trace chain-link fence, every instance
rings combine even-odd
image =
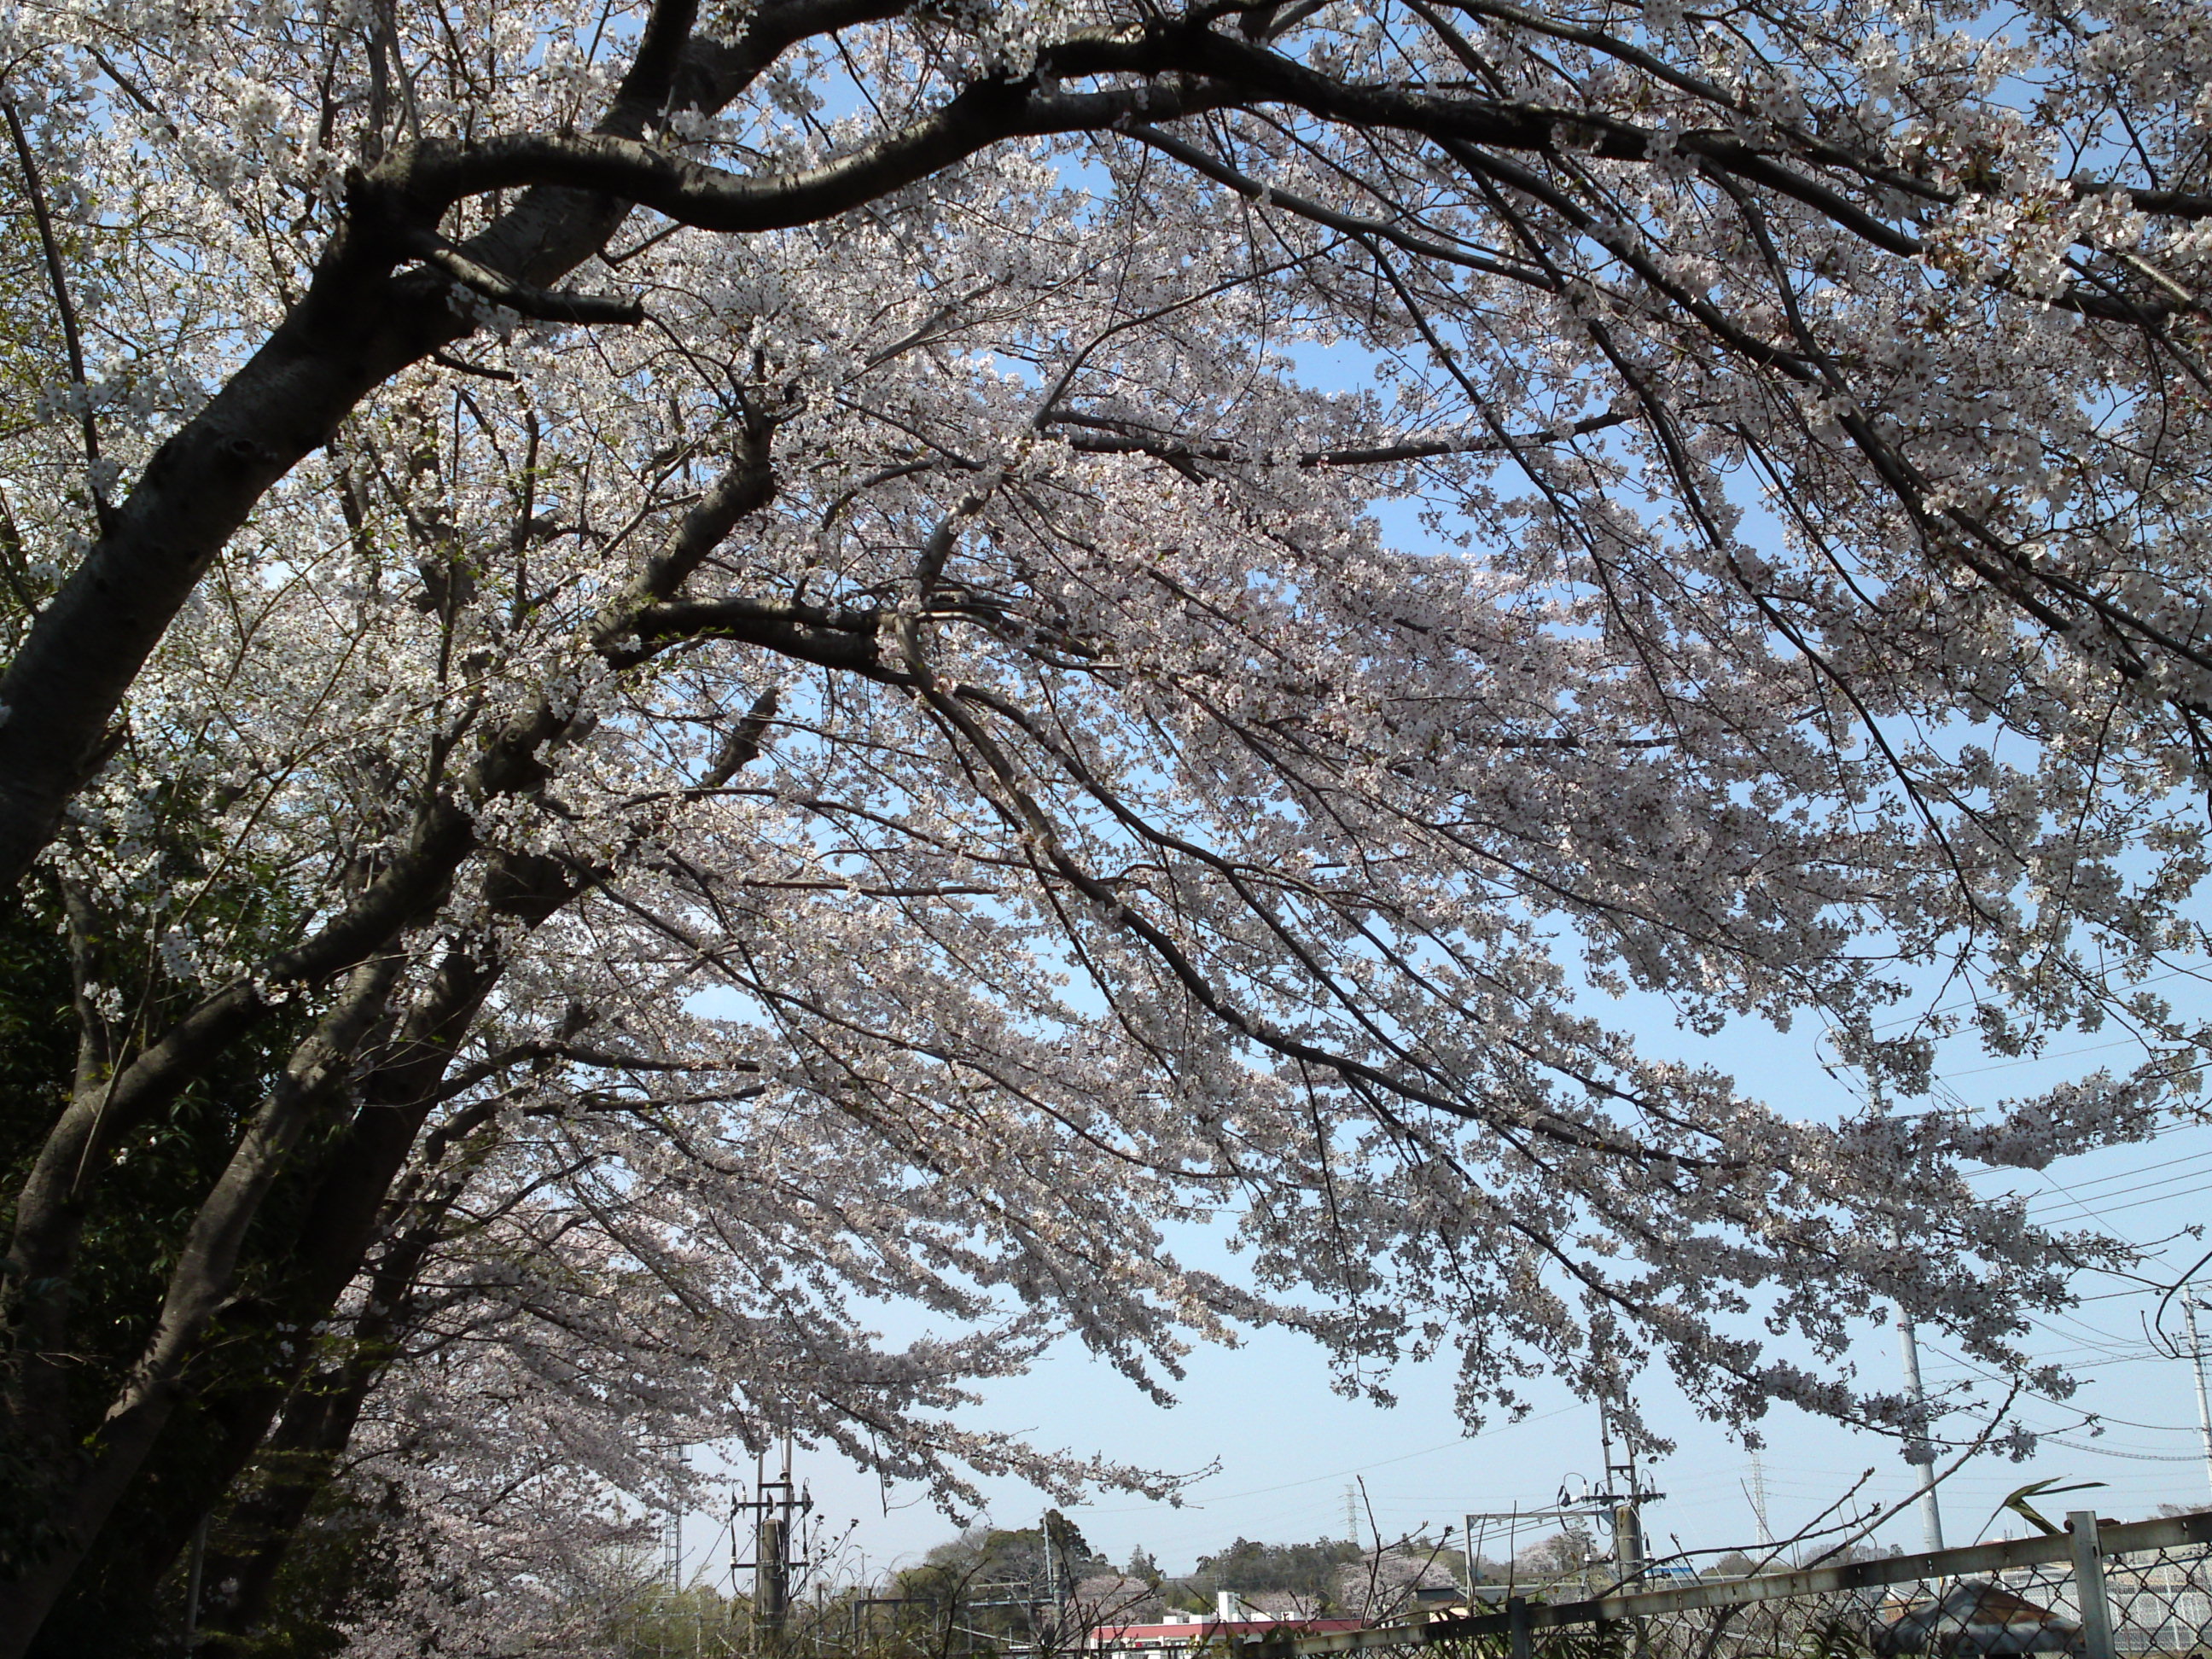
[[[1737,1578],[1697,1580],[1662,1589],[1551,1601],[1515,1595],[1498,1612],[1465,1612],[1352,1632],[1282,1635],[1245,1645],[1247,1659],[1322,1659],[1322,1656],[1443,1647],[1473,1659],[1890,1659],[1889,1656],[1929,1655],[1948,1659],[2052,1653],[2095,1659],[2212,1659],[2212,1511],[2129,1523],[2100,1522],[2089,1512],[2070,1516],[2064,1533],[1972,1547]]]

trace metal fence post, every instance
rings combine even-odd
[[[1509,1596],[1504,1603],[1509,1623],[1510,1659],[1531,1659],[1532,1652],[1528,1602],[1526,1597]]]
[[[2069,1512],[2066,1527],[2070,1536],[2073,1566],[2084,1638],[2085,1659],[2117,1659],[2109,1603],[2106,1588],[2097,1517],[2094,1510]]]

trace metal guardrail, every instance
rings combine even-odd
[[[1239,1642],[1237,1651],[1250,1659],[1284,1659],[1448,1644],[1483,1637],[1509,1637],[1518,1649],[1534,1630],[1635,1620],[1938,1579],[1997,1573],[2010,1569],[2077,1562],[2077,1538],[2070,1532],[1681,1587],[1550,1604],[1514,1596],[1498,1614],[1439,1617],[1357,1631],[1296,1637],[1286,1632]],[[2145,1552],[2212,1546],[2212,1510],[2126,1523],[2091,1522],[2079,1553],[2094,1559]]]

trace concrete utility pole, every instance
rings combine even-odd
[[[1046,1600],[1054,1610],[1055,1619],[1062,1600],[1060,1569],[1060,1545],[1053,1512],[1048,1510],[1041,1522],[1045,1557]]]
[[[2198,1329],[2197,1301],[2193,1289],[2184,1286],[2182,1299],[2189,1336],[2200,1431],[2209,1483],[2212,1483],[2212,1403],[2208,1403],[2204,1350]]]
[[[1906,1459],[1919,1470],[1922,1485],[1918,1498],[1926,1549],[1932,1552],[1945,1548],[1933,1471],[1936,1455],[1924,1433],[1916,1432],[1906,1446]],[[1913,1323],[1900,1309],[1895,1319],[1907,1392],[1924,1424],[1926,1401]]]
[[[1638,1497],[1632,1489],[1614,1509],[1615,1541],[1620,1578],[1624,1583],[1632,1583],[1641,1577],[1645,1559],[1645,1553]]]
[[[1641,1503],[1659,1495],[1641,1490],[1633,1445],[1626,1428],[1620,1429],[1621,1454],[1617,1462],[1613,1449],[1613,1429],[1611,1409],[1603,1400],[1599,1401],[1601,1447],[1605,1463],[1606,1487],[1613,1509],[1617,1577],[1623,1585],[1632,1583],[1641,1577],[1646,1557],[1640,1512]]]
[[[787,1620],[789,1603],[790,1534],[792,1514],[791,1441],[786,1436],[781,1479],[772,1482],[763,1476],[757,1484],[754,1615],[757,1629],[771,1635],[781,1633]]]
[[[198,1644],[198,1624],[203,1594],[204,1559],[210,1526],[210,1516],[203,1514],[193,1528],[189,1551],[183,1644],[185,1654],[190,1656]]]
[[[781,1478],[773,1480],[766,1477],[764,1458],[757,1460],[753,1498],[733,1502],[732,1576],[747,1565],[753,1570],[752,1624],[756,1644],[771,1644],[782,1634],[789,1613],[794,1568],[805,1570],[810,1562],[794,1552],[799,1522],[812,1510],[811,1493],[799,1497],[793,1476],[793,1442],[788,1434],[784,1437]],[[754,1517],[750,1528],[754,1558],[749,1562],[737,1559],[735,1512],[748,1510]]]

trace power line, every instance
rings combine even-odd
[[[2084,1444],[2067,1440],[2055,1434],[2040,1434],[2038,1440],[2078,1451],[2136,1461],[2160,1462],[2196,1462],[2201,1461],[2196,1454],[2180,1455],[2160,1454],[2131,1451],[2094,1444]]]
[[[2206,1189],[2201,1186],[2176,1192],[2162,1194],[2154,1197],[2138,1200],[2127,1204],[2107,1206],[2111,1213],[2118,1213],[2172,1200],[2185,1196],[2191,1196]]]
[[[2129,1046],[2145,1047],[2144,1038],[2130,1036],[2109,1042],[2002,1061],[1962,1070],[1945,1070],[1940,1074],[1943,1080],[1984,1074],[2000,1070],[2018,1068]]]
[[[2129,1209],[2141,1206],[2137,1204],[2112,1206],[2108,1200],[2160,1188],[2190,1182],[2203,1182],[2209,1172],[2201,1169],[2158,1176],[2106,1192],[2091,1194],[2103,1208]],[[2130,1176],[2141,1176],[2149,1172],[2142,1170],[2129,1171]],[[2027,1207],[2032,1215],[2038,1203],[2031,1202]],[[2069,1199],[2076,1198],[2072,1189],[2066,1189]],[[2200,1159],[2185,1160],[2194,1164]],[[2179,1196],[2185,1194],[2174,1194],[2167,1196]],[[2154,1203],[2159,1200],[2144,1200]]]
[[[1204,1502],[1186,1503],[1185,1508],[1201,1509],[1207,1504],[1224,1503],[1359,1475],[1367,1471],[1437,1454],[1480,1439],[1587,1408],[1588,1402],[1577,1401],[1551,1412],[1534,1415],[1426,1449],[1351,1468],[1266,1487],[1232,1493],[1204,1495]],[[1158,1506],[1149,1504],[1103,1509],[1085,1506],[1085,1512],[1098,1516],[1151,1512]]]
[[[1978,1006],[1984,999],[1978,994],[1971,994],[1965,1000],[1943,1004],[1920,1012],[1904,1016],[1873,1025],[1870,1029],[1877,1031],[1893,1030],[1947,1013],[1960,1012]],[[2212,962],[2197,967],[2177,967],[2160,974],[2148,975],[2130,984],[2130,989],[2164,982],[2173,978],[2185,976],[2212,981]]]
[[[2114,1146],[2144,1146],[2181,1131],[2209,1127],[2203,1118],[2173,1121],[2153,1131],[2138,1140],[2113,1144]],[[2028,1170],[2017,1164],[1975,1164],[1963,1169],[1962,1173],[1966,1178],[1978,1180],[1988,1176],[2000,1175],[2014,1176],[2027,1174],[2044,1175],[2042,1170]]]
[[[2070,1402],[2023,1387],[2021,1391],[2033,1398],[2078,1414],[2099,1423],[2107,1423],[2152,1431],[2191,1433],[2196,1431],[2184,1426],[2144,1423],[2084,1410]],[[1989,1381],[2009,1385],[2010,1381],[1959,1356],[1954,1355],[1930,1344],[1929,1349],[1942,1358]]]
[[[2156,1180],[2188,1178],[2172,1172],[2212,1160],[2212,1148],[2175,1159],[2166,1160],[2154,1166],[2147,1166],[2119,1171],[2106,1176],[2069,1183],[2067,1191],[2100,1198],[2118,1196],[2136,1188],[2124,1188],[2110,1192],[2100,1192],[2096,1189],[2110,1187],[2113,1182],[2131,1180],[2152,1173],[2153,1167],[2168,1173],[2154,1177],[2154,1184]]]

